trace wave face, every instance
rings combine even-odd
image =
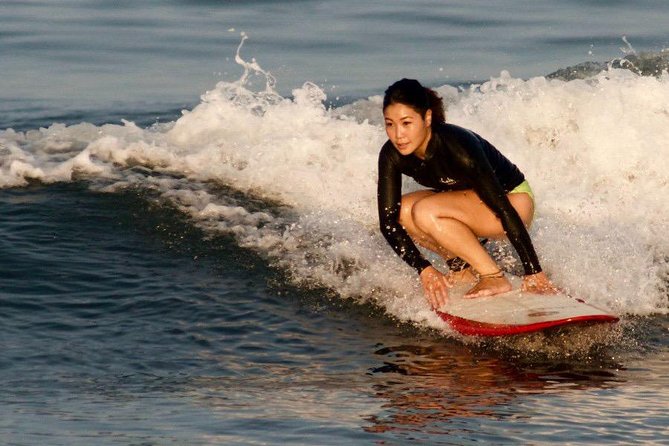
[[[0,187],[22,187],[34,181],[46,183],[88,181],[94,189],[112,192],[133,188],[154,191],[164,202],[181,210],[210,235],[233,234],[240,246],[256,250],[300,285],[332,288],[341,298],[374,302],[399,320],[442,327],[421,296],[414,273],[394,255],[377,230],[376,201],[376,154],[386,138],[381,122],[379,95],[337,107],[328,107],[325,91],[310,82],[294,90],[289,98],[275,92],[273,78],[256,63],[243,60],[237,53],[237,62],[246,70],[238,82],[221,82],[201,97],[201,102],[172,123],[159,123],[144,128],[125,120],[122,125],[61,124],[20,133],[10,129],[0,132]],[[448,107],[447,120],[472,129],[492,142],[524,171],[538,197],[537,217],[531,231],[544,268],[560,285],[594,303],[620,314],[641,315],[667,312],[669,265],[669,241],[663,233],[669,225],[669,202],[666,198],[669,164],[669,78],[666,72],[650,77],[611,66],[593,75],[569,80],[551,77],[515,78],[504,72],[484,83],[458,88],[446,85],[438,88]],[[491,248],[512,269],[518,266],[512,250],[505,243]],[[231,189],[242,195],[242,200],[221,191]]]

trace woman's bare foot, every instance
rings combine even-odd
[[[451,271],[447,273],[447,279],[449,283],[453,286],[460,284],[471,284],[476,283],[476,276],[473,271],[471,267],[468,267],[459,271]]]
[[[472,298],[486,296],[492,296],[498,294],[505,293],[512,290],[512,284],[500,271],[499,275],[487,276],[482,276],[476,285],[467,292],[464,296],[466,298]]]

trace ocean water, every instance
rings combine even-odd
[[[358,2],[292,1],[8,1],[0,2],[0,406],[0,443],[10,445],[410,444],[665,444],[669,442],[669,241],[665,232],[669,224],[669,55],[669,6],[665,2],[535,1]],[[559,286],[621,316],[618,325],[585,327],[495,340],[468,338],[453,334],[429,309],[412,271],[395,256],[377,231],[375,196],[376,155],[384,141],[379,96],[388,84],[403,76],[419,78],[443,94],[449,120],[481,133],[523,169],[538,197],[537,216],[531,232],[545,269]],[[490,248],[511,273],[519,268],[512,249],[500,242]]]

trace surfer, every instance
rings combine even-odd
[[[446,122],[443,102],[436,92],[411,79],[403,79],[391,85],[384,93],[383,110],[388,140],[381,149],[378,162],[378,207],[381,231],[395,252],[419,273],[421,282],[429,303],[436,309],[447,302],[449,288],[456,283],[467,282],[474,284],[465,297],[489,296],[510,291],[513,286],[481,243],[481,239],[507,237],[519,255],[524,271],[522,290],[535,293],[557,293],[556,288],[542,270],[527,230],[534,216],[534,195],[522,172],[492,145],[476,133]],[[415,243],[435,252],[446,259],[450,271],[445,274],[436,269],[419,251]],[[427,188],[402,195],[402,174],[409,176]]]

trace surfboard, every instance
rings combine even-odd
[[[455,330],[463,335],[484,336],[506,336],[534,332],[560,326],[577,324],[616,323],[619,318],[598,307],[588,304],[584,300],[563,294],[551,295],[542,295],[523,292],[518,289],[500,295],[470,298],[463,298],[465,290],[452,289],[447,304],[436,310],[439,317]]]

